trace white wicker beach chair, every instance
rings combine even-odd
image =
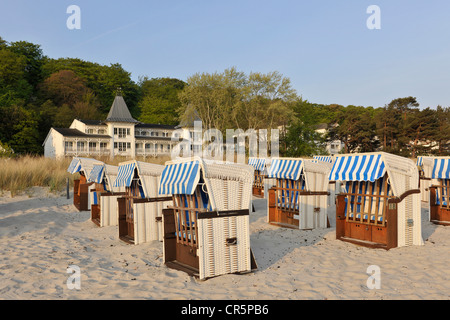
[[[87,181],[91,171],[93,168],[95,163],[99,163],[99,161],[95,159],[88,158],[74,157],[71,162],[67,170],[69,173],[74,174],[79,173],[80,177],[79,179],[74,179],[74,198],[73,203],[76,208],[80,211],[86,211],[90,210],[90,192],[94,187],[93,183]]]
[[[272,160],[272,164],[268,174],[269,178],[276,179],[276,185],[269,190],[268,211],[268,222],[274,225],[298,229],[304,229],[327,228],[329,225],[327,214],[328,208],[328,191],[329,183],[328,178],[331,168],[329,163],[315,161],[298,158],[276,158]]]
[[[245,273],[255,269],[256,265],[250,247],[249,224],[249,214],[251,206],[251,194],[253,178],[253,168],[247,165],[218,163],[208,162],[196,157],[167,162],[160,182],[159,195],[172,195],[173,203],[171,210],[163,212],[164,228],[164,261],[168,267],[182,270],[194,276],[204,279],[229,273]]]
[[[158,196],[158,186],[164,166],[133,160],[119,164],[118,176],[114,184],[115,187],[125,187],[126,196],[118,198],[118,212],[119,238],[127,243],[138,244],[150,241],[162,241],[162,210],[172,203],[172,197],[162,197]]]
[[[429,203],[430,221],[436,224],[446,225],[450,225],[450,157],[436,157],[432,159],[431,185],[429,188]]]
[[[387,249],[411,245],[422,245],[421,226],[421,212],[419,183],[419,175],[417,167],[413,161],[409,159],[383,152],[343,155],[337,155],[330,176],[330,180],[343,182],[343,192],[337,196],[336,213],[336,238],[342,240],[370,247],[377,247]]]
[[[94,188],[90,191],[91,205],[91,221],[100,227],[111,226],[118,226],[118,197],[122,197],[126,195],[125,188],[123,187],[114,187],[114,183],[118,175],[118,166],[115,166],[102,163],[96,163],[91,171],[87,180],[94,183]]]
[[[416,164],[419,171],[419,184],[421,195],[421,201],[425,202],[429,202],[430,192],[429,188],[431,185],[433,165],[434,165],[433,157],[425,156],[418,156]]]

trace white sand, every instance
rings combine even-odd
[[[450,296],[450,227],[437,226],[426,221],[428,214],[425,204],[422,209],[422,222],[424,246],[398,248],[387,251],[380,249],[370,249],[343,242],[335,239],[334,219],[329,230],[304,231],[279,228],[266,223],[265,199],[255,199],[254,204],[258,212],[251,213],[251,245],[259,267],[256,272],[243,275],[224,275],[204,281],[197,280],[180,271],[167,268],[162,262],[162,242],[152,242],[135,246],[126,244],[118,239],[117,227],[98,228],[90,220],[90,212],[78,212],[64,194],[58,195],[47,194],[45,189],[34,187],[32,197],[26,195],[10,198],[7,192],[0,196],[0,299],[241,299],[245,300],[260,299],[268,300],[277,299],[415,299],[448,300]],[[69,290],[65,283],[70,275],[66,272],[69,265],[78,265],[81,270],[81,290]],[[365,285],[369,276],[366,272],[369,265],[378,265],[381,271],[381,288],[371,290]]]

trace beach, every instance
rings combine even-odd
[[[415,300],[448,300],[450,296],[450,276],[448,269],[450,262],[450,228],[433,224],[428,221],[428,205],[422,202],[422,228],[423,246],[400,247],[389,250],[365,248],[335,239],[334,206],[329,207],[330,228],[313,230],[296,230],[276,227],[266,222],[266,199],[253,198],[255,212],[250,213],[250,243],[259,269],[247,274],[228,274],[201,281],[183,272],[167,268],[163,261],[163,242],[155,241],[133,246],[119,240],[117,226],[100,228],[90,221],[90,211],[78,212],[72,203],[72,195],[69,200],[64,193],[49,193],[46,188],[34,187],[25,193],[11,198],[8,191],[0,194],[0,300],[24,300],[43,299],[47,300],[132,299],[187,300]],[[78,266],[80,273],[80,287],[70,289],[66,282],[71,275],[68,271],[68,266]],[[379,288],[369,289],[368,282],[370,265],[379,267]]]

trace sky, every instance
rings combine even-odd
[[[233,67],[248,74],[252,72],[268,73],[276,70],[291,80],[292,86],[303,99],[315,103],[382,107],[397,98],[412,96],[417,98],[421,108],[450,105],[450,1],[446,0],[339,0],[298,0],[294,1],[242,0],[238,1],[194,0],[151,1],[147,0],[108,1],[102,0],[0,0],[0,37],[9,42],[25,40],[40,45],[45,55],[51,58],[77,58],[105,65],[120,63],[136,83],[142,75],[150,78],[169,77],[185,81],[195,73],[215,73]],[[68,29],[67,24],[74,12],[66,12],[70,4],[80,7],[80,29]],[[369,29],[366,23],[374,21],[373,11],[366,11],[371,4],[380,8],[379,29]]]

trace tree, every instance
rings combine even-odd
[[[435,121],[438,127],[433,137],[433,141],[436,141],[438,145],[437,154],[443,156],[445,155],[450,156],[450,107],[445,107],[437,106],[435,117]]]
[[[242,72],[238,72],[233,68],[221,73],[215,73],[211,74],[205,73],[197,73],[187,79],[187,84],[179,96],[181,102],[181,106],[178,111],[180,115],[181,122],[186,122],[190,119],[192,119],[194,114],[198,116],[203,123],[204,128],[208,129],[212,128],[220,130],[223,133],[225,129],[236,127],[237,111],[238,106],[244,100],[243,79],[245,76]]]
[[[41,96],[42,96],[46,99],[50,99],[58,106],[65,104],[72,105],[81,100],[84,95],[91,91],[87,88],[83,79],[79,77],[71,70],[61,70],[52,74],[47,78],[43,82],[39,87]]]
[[[140,116],[138,120],[148,123],[158,123],[173,125],[177,125],[179,122],[179,116],[177,110],[181,107],[181,103],[178,94],[182,91],[186,84],[181,80],[170,78],[157,78],[153,79],[143,79],[140,85],[142,97],[138,105],[140,112]]]
[[[35,89],[37,85],[43,78],[42,70],[43,60],[43,52],[39,45],[24,41],[18,41],[16,42],[11,42],[8,49],[13,52],[20,56],[24,57],[26,63],[25,70],[25,77],[28,83]]]
[[[285,135],[282,137],[281,142],[280,150],[283,155],[292,157],[307,156],[311,156],[326,153],[324,146],[324,144],[326,137],[322,137],[315,129],[320,119],[317,115],[320,111],[318,106],[300,99],[293,105],[293,117],[287,127]]]
[[[406,124],[404,128],[405,132],[404,135],[409,138],[408,146],[412,157],[416,157],[418,153],[423,154],[429,154],[431,151],[433,146],[431,144],[435,136],[438,129],[438,123],[436,117],[436,111],[427,108],[422,110],[418,110],[416,109],[407,115],[407,120]]]
[[[222,73],[198,73],[188,78],[186,86],[180,94],[181,107],[179,111],[181,120],[191,119],[195,113],[202,121],[206,128],[215,128],[221,131],[227,128],[254,129],[268,129],[286,125],[293,114],[292,109],[292,104],[296,99],[296,92],[292,89],[289,79],[276,72],[272,72],[267,74],[255,73],[248,75],[233,68],[229,68]]]
[[[330,136],[332,140],[339,139],[345,144],[345,153],[357,152],[372,152],[377,150],[379,143],[379,141],[376,135],[376,123],[374,119],[374,112],[373,108],[367,108],[350,105],[341,109],[336,115],[336,121],[337,125],[331,131]]]

